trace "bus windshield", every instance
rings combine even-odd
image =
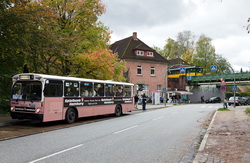
[[[12,88],[12,92],[11,99],[15,100],[32,101],[41,101],[42,89],[42,83],[38,81],[19,81],[15,83]]]

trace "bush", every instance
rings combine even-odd
[[[246,108],[245,112],[246,114],[250,114],[250,108]]]
[[[9,99],[0,99],[0,114],[7,114],[9,112],[10,108],[10,103]]]

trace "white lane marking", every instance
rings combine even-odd
[[[151,120],[153,121],[158,120],[164,117],[165,116],[163,116],[159,117]]]
[[[36,160],[34,160],[28,163],[34,163],[45,159],[59,154],[66,152],[70,150],[72,150],[79,147],[83,145],[84,144],[81,144],[76,146],[60,151],[55,153],[41,158]]]
[[[207,107],[203,105],[202,108]]]
[[[127,128],[124,129],[116,132],[113,133],[116,134],[129,130],[132,129],[136,127],[138,127],[138,125],[137,125]]]

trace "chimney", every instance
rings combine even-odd
[[[133,32],[133,40],[138,40],[137,37],[137,32]]]

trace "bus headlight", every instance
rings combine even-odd
[[[15,111],[15,107],[11,107],[11,111]]]
[[[36,113],[39,113],[40,111],[40,109],[36,109]]]

